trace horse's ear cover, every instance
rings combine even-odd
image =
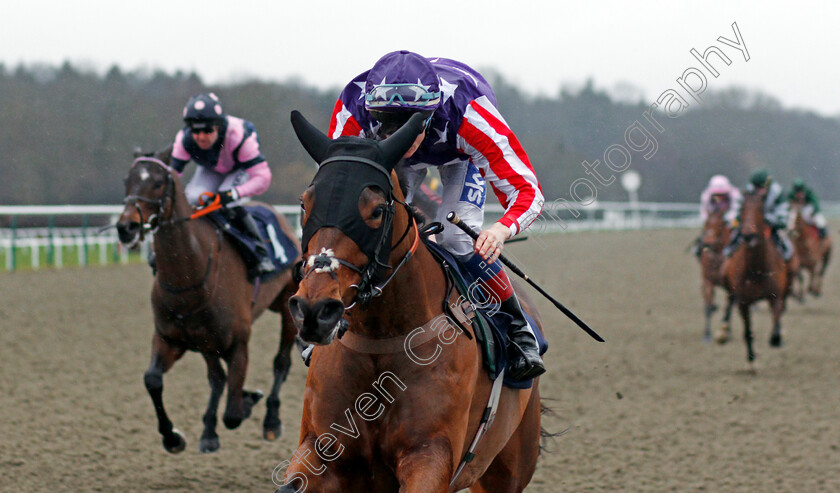
[[[291,112],[291,122],[294,130],[299,140],[309,154],[319,165],[325,158],[331,140],[305,119],[299,111],[295,110]]]

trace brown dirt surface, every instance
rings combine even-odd
[[[758,373],[747,374],[741,322],[734,313],[733,340],[727,345],[703,344],[699,269],[694,258],[685,251],[696,230],[661,231],[564,234],[531,239],[508,247],[534,279],[603,335],[607,343],[595,343],[546,301],[540,301],[550,345],[541,391],[554,413],[542,421],[549,431],[563,433],[548,443],[528,492],[630,491],[787,492],[840,492],[840,359],[838,349],[840,337],[840,268],[829,266],[823,298],[790,303],[784,319],[785,347],[773,350],[768,344],[770,317],[765,303],[754,311]],[[256,407],[254,416],[233,432],[219,424],[221,450],[208,456],[198,453],[201,419],[209,392],[203,359],[188,353],[164,378],[164,400],[173,423],[187,438],[187,451],[173,457],[162,449],[152,405],[142,382],[148,362],[152,327],[149,293],[152,279],[147,266],[125,266],[0,274],[0,441],[0,492],[178,491],[273,491],[271,471],[297,447],[305,368],[297,356],[282,394],[285,435],[274,443],[260,439],[264,400]],[[270,389],[271,363],[278,340],[279,316],[269,312],[254,325],[247,388]]]

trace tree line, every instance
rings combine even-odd
[[[0,204],[68,204],[119,203],[123,195],[122,183],[136,147],[149,152],[169,145],[182,125],[181,114],[184,103],[195,93],[212,90],[219,94],[227,113],[248,119],[256,124],[262,149],[275,177],[271,188],[261,199],[273,203],[293,203],[315,173],[314,164],[299,144],[289,123],[290,110],[297,109],[324,130],[340,89],[319,90],[294,81],[277,82],[247,81],[209,87],[194,73],[126,72],[115,66],[103,75],[64,63],[61,67],[37,66],[0,67],[0,170]],[[735,87],[704,96],[704,103],[673,119],[656,112],[664,130],[655,134],[658,150],[648,159],[635,153],[631,167],[642,175],[641,201],[696,201],[712,174],[724,173],[738,184],[744,184],[751,170],[764,166],[786,186],[798,175],[806,179],[823,199],[839,200],[837,164],[840,159],[840,121],[804,111],[784,109],[774,98]],[[588,176],[581,162],[603,160],[604,149],[624,141],[625,130],[649,108],[650,102],[622,100],[598,89],[592,80],[577,90],[561,89],[555,97],[534,97],[526,94],[491,71],[487,75],[496,92],[499,108],[529,154],[547,199],[569,198],[570,182]],[[626,192],[617,184],[603,185],[595,180],[598,200],[627,200]]]

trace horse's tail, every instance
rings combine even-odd
[[[553,450],[549,447],[549,443],[554,441],[554,439],[566,434],[570,429],[570,427],[555,433],[550,432],[545,426],[541,425],[540,432],[540,441],[539,452],[541,456],[544,453],[553,453]],[[555,399],[544,398],[540,398],[540,414],[544,416],[556,415],[556,412],[551,408],[545,404],[545,401]]]

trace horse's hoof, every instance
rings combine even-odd
[[[757,369],[756,365],[753,361],[749,361],[751,362],[748,362],[746,368],[745,367],[745,372],[750,375],[756,375],[757,373]]]
[[[706,344],[710,343],[711,339],[711,335],[707,333],[708,334],[704,334],[702,341],[705,345]]]
[[[218,437],[213,437],[209,438],[201,438],[199,446],[199,451],[202,453],[211,453],[217,451],[220,447],[220,445]]]
[[[177,429],[173,429],[171,434],[163,438],[163,445],[166,451],[170,453],[175,454],[179,453],[185,450],[186,446],[186,442],[185,438],[181,432]]]
[[[243,390],[243,405],[249,406],[253,407],[264,395],[264,394],[261,390],[257,389],[258,390],[251,391],[247,390]]]
[[[770,338],[769,343],[771,347],[773,347],[777,348],[782,347],[782,337],[781,335],[773,334]]]
[[[242,418],[231,417],[226,415],[223,419],[224,424],[227,429],[232,430],[238,428],[241,424],[243,420]]]
[[[263,438],[268,441],[275,441],[283,435],[283,426],[281,422],[275,427],[268,428],[268,427],[264,428],[263,433]]]
[[[721,345],[725,344],[729,341],[730,337],[728,326],[725,326],[718,331],[715,336],[715,341]]]

